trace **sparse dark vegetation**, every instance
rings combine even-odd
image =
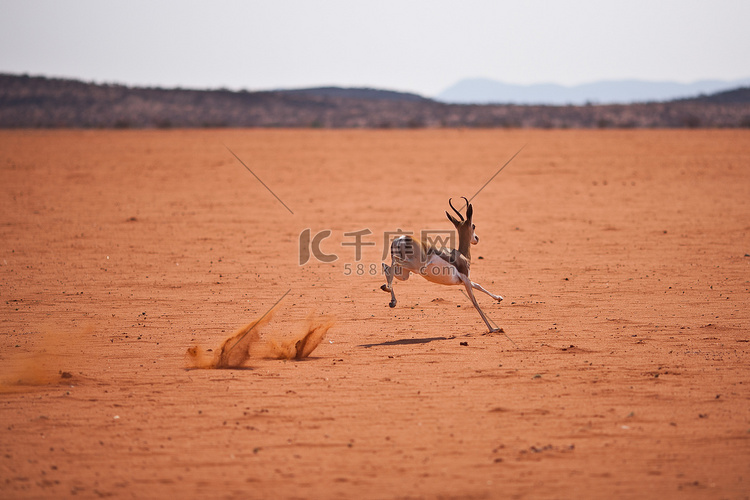
[[[539,105],[468,105],[446,104],[412,94],[370,89],[326,88],[263,92],[145,88],[134,88],[118,85],[86,83],[82,81],[0,74],[0,128],[164,128],[249,127],[381,128],[485,127],[490,128],[711,128],[748,127],[750,114],[750,87],[692,99],[624,105],[547,106]]]

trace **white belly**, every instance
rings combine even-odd
[[[440,284],[447,285],[457,285],[462,283],[462,281],[459,277],[457,269],[452,265],[443,259],[433,254],[428,261],[420,270],[419,274],[429,281]]]

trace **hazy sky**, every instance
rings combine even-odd
[[[0,72],[70,77],[88,81],[197,88],[268,89],[327,85],[362,86],[411,91],[431,97],[464,77],[487,77],[510,83],[557,83],[569,85],[607,79],[673,80],[686,83],[701,79],[750,78],[750,0],[582,0],[578,1],[530,0],[498,1],[396,0],[358,1],[354,0],[182,1],[126,1],[86,0],[66,1],[0,0]]]

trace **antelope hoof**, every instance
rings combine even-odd
[[[496,298],[497,302],[500,302],[504,300],[502,296],[498,296],[497,300]]]
[[[395,308],[396,304],[396,300],[392,300],[389,304],[390,309],[391,308]]]
[[[489,331],[489,333],[504,333],[504,332],[503,328],[491,328]]]
[[[390,292],[391,290],[388,286],[387,284],[382,284],[380,288],[384,291],[386,292]]]

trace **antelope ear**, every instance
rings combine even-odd
[[[468,206],[466,214],[466,218],[467,220],[471,220],[472,219],[473,211],[473,206],[470,204],[468,204]]]
[[[459,224],[459,222],[446,211],[447,212],[445,212],[448,219],[452,222],[454,226],[458,226]]]

